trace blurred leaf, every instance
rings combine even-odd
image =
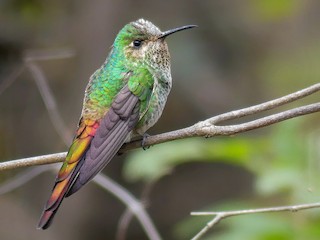
[[[273,194],[279,193],[280,192],[291,191],[293,186],[297,186],[299,182],[302,178],[302,176],[301,172],[295,169],[286,168],[278,169],[268,168],[270,169],[266,169],[266,170],[262,176],[258,178],[256,184],[257,192],[266,196]]]
[[[250,3],[252,6],[255,13],[255,17],[256,17],[262,20],[269,21],[280,20],[285,17],[289,16],[295,13],[301,6],[301,1],[295,0],[251,0]]]
[[[268,153],[262,153],[265,157],[264,161],[265,163],[264,169],[252,169],[257,177],[256,186],[257,192],[266,196],[269,195],[287,192],[292,196],[295,196],[294,200],[299,201],[303,199],[297,197],[299,196],[305,195],[310,184],[311,174],[312,174],[308,169],[308,142],[301,142],[301,139],[305,139],[306,137],[302,129],[302,121],[299,119],[295,119],[279,125],[273,129],[269,140],[271,144]],[[307,200],[304,196],[303,200]]]
[[[190,161],[190,159],[194,160],[199,157],[202,153],[203,144],[195,139],[187,139],[189,140],[175,141],[177,142],[166,143],[152,147],[146,151],[137,151],[130,155],[125,163],[124,168],[124,173],[126,178],[132,181],[143,179],[148,181],[151,180],[156,179],[170,172],[173,167],[178,164],[183,162]]]
[[[14,0],[9,3],[7,3],[7,8],[12,11],[16,13],[18,13],[22,16],[24,20],[31,21],[38,21],[40,16],[42,16],[45,6],[42,2],[43,1],[35,0]]]
[[[226,140],[221,140],[197,138],[192,138],[158,145],[154,146],[146,151],[137,151],[131,154],[125,163],[124,168],[124,174],[127,179],[131,181],[143,180],[148,181],[159,178],[168,173],[176,166],[184,163],[198,161],[221,162],[243,166],[251,159],[250,156],[255,154],[258,149],[256,145],[260,143],[253,144],[250,140],[243,138],[230,138]]]

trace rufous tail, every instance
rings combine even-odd
[[[79,128],[78,128],[76,136],[68,152],[66,159],[59,172],[56,178],[54,186],[50,197],[47,202],[45,206],[38,225],[38,229],[45,229],[49,227],[62,201],[75,180],[78,176],[79,169],[80,169],[85,159],[85,154],[89,147],[92,139],[99,125],[98,121],[86,120],[80,120]]]

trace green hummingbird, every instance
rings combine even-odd
[[[39,230],[48,228],[63,199],[71,195],[77,191],[102,170],[115,155],[124,143],[137,136],[144,136],[145,132],[157,122],[161,115],[172,86],[172,82],[169,51],[165,38],[171,34],[179,31],[195,27],[195,25],[188,25],[163,32],[151,22],[143,19],[139,19],[124,26],[117,35],[108,57],[101,67],[92,75],[86,88],[81,116],[76,133],[65,160],[56,178],[51,195],[45,206],[38,225]]]

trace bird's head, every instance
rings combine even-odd
[[[165,38],[173,33],[183,30],[195,27],[195,25],[189,25],[162,32],[159,28],[149,21],[143,19],[139,19],[126,25],[121,30],[117,36],[114,44],[114,48],[119,51],[123,51],[126,60],[126,64],[133,68],[145,64],[149,67],[153,69],[166,69],[170,70],[170,56]]]

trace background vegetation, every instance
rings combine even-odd
[[[117,32],[128,22],[142,17],[152,21],[163,30],[187,24],[198,24],[199,28],[167,38],[172,58],[173,89],[163,116],[157,125],[149,133],[158,133],[181,128],[214,115],[272,99],[318,82],[320,74],[319,62],[320,56],[320,2],[315,0],[301,1],[297,0],[189,1],[108,1],[98,0],[90,1],[2,0],[0,6],[0,159],[4,160],[64,151],[68,148],[52,125],[40,94],[30,73],[24,69],[15,82],[5,89],[7,80],[20,69],[27,50],[34,49],[52,50],[67,49],[75,52],[75,57],[38,62],[47,77],[70,135],[74,132],[82,106],[83,91],[91,74],[105,59]],[[148,211],[164,239],[189,239],[203,227],[208,218],[189,216],[190,211],[238,209],[305,203],[318,201],[320,196],[319,171],[319,115],[315,114],[238,136],[209,139],[191,139],[154,146],[147,151],[137,150],[115,158],[103,172],[119,182],[137,196],[141,195],[147,186],[152,186],[148,196]],[[37,231],[35,227],[54,180],[54,174],[47,172],[8,194],[0,196],[0,229],[1,239],[114,239],[119,220],[126,208],[112,196],[91,183],[72,198],[65,200],[51,228],[46,231]],[[206,239],[230,240],[237,239],[279,239],[283,240],[320,239],[320,210],[309,210],[304,212],[266,214],[234,217],[224,221],[208,235]],[[128,230],[128,239],[147,239],[138,223],[134,219]],[[0,173],[0,183],[13,178],[22,170]]]

